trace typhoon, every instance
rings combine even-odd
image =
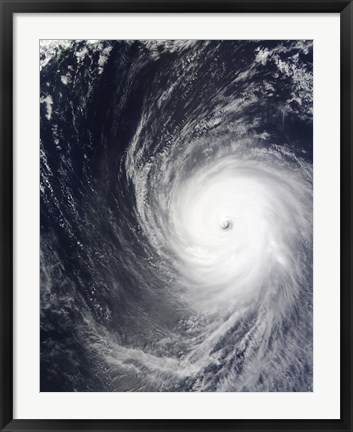
[[[313,254],[313,178],[312,41],[211,41],[177,40],[173,41],[43,40],[40,47],[41,109],[40,157],[41,181],[41,391],[188,392],[304,392],[313,391],[312,324]]]

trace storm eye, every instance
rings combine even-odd
[[[232,226],[232,222],[230,218],[228,217],[221,217],[219,221],[219,225],[222,230],[229,230]]]

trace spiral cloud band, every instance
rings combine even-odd
[[[41,391],[312,391],[312,41],[41,41]]]

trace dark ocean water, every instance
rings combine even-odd
[[[312,41],[46,41],[41,48],[41,391],[312,391]]]

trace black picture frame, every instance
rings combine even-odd
[[[352,297],[351,249],[352,245],[351,219],[352,215],[352,161],[353,83],[353,2],[345,0],[220,0],[129,0],[40,1],[26,0],[20,1],[0,0],[1,14],[1,114],[0,118],[1,142],[0,194],[1,242],[0,252],[1,278],[0,303],[1,311],[0,371],[1,375],[0,390],[0,427],[2,431],[173,431],[217,430],[222,431],[353,431],[352,375],[352,316],[353,312]],[[239,12],[254,13],[327,13],[334,12],[340,14],[340,65],[341,87],[340,92],[341,104],[340,135],[341,169],[340,173],[341,185],[341,261],[340,265],[341,279],[340,327],[341,331],[341,374],[340,378],[341,416],[340,420],[23,420],[13,419],[13,234],[13,53],[13,16],[17,13],[74,13],[72,12],[89,13],[135,12],[212,13]]]

